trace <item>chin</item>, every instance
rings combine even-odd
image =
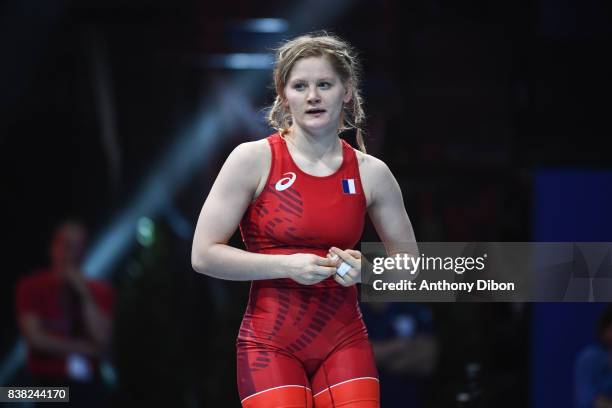
[[[303,127],[304,130],[309,133],[317,134],[321,134],[335,131],[335,129],[328,130],[330,129],[329,125],[324,125],[326,126],[307,126]]]
[[[305,123],[304,126],[306,128],[313,128],[320,129],[327,128],[331,125],[329,121],[325,120],[326,121],[310,121]]]
[[[308,131],[319,131],[331,128],[334,128],[333,123],[332,121],[325,119],[323,120],[309,120],[305,122],[300,123],[300,127],[305,130]]]

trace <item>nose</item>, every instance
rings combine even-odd
[[[307,102],[313,104],[320,102],[320,96],[318,92],[318,90],[316,86],[312,87],[309,87],[309,90],[307,96]]]

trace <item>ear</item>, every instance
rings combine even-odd
[[[281,104],[281,106],[287,109],[289,109],[289,104],[287,98],[283,95],[279,95],[279,100]]]
[[[345,104],[350,102],[352,100],[353,92],[353,88],[351,83],[347,83],[347,84],[345,87],[345,94],[343,98],[343,101]]]

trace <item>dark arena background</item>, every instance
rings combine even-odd
[[[54,229],[65,219],[79,219],[88,229],[90,238],[84,268],[89,276],[107,281],[114,289],[112,348],[99,368],[105,406],[237,407],[235,340],[248,297],[249,283],[217,280],[192,271],[190,260],[191,241],[199,210],[225,158],[237,144],[269,135],[264,111],[273,101],[271,70],[273,48],[297,34],[324,29],[339,35],[358,48],[362,62],[368,152],[386,161],[402,188],[404,201],[418,241],[612,241],[612,170],[610,113],[612,28],[612,3],[592,0],[483,0],[267,1],[34,1],[10,0],[0,3],[0,157],[2,194],[3,266],[0,289],[0,386],[28,386],[32,380],[25,363],[25,343],[17,324],[15,290],[20,278],[49,264],[49,247]],[[395,332],[369,324],[371,338],[400,346],[408,364],[379,363],[383,407],[575,407],[575,361],[581,349],[596,341],[597,321],[605,305],[598,303],[436,303],[363,306],[374,321],[390,320]],[[369,225],[362,240],[379,240]],[[230,244],[244,245],[236,232]],[[354,133],[342,136],[354,144]]]

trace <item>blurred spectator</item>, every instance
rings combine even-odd
[[[69,386],[71,406],[102,406],[103,395],[98,367],[100,359],[107,349],[111,335],[113,291],[106,283],[86,279],[81,268],[86,242],[86,232],[83,226],[75,222],[65,222],[56,229],[51,243],[50,254],[52,263],[50,267],[21,279],[17,285],[16,300],[17,318],[21,332],[27,343],[28,351],[27,365],[36,386]]]
[[[575,386],[576,408],[612,408],[612,366],[611,362],[612,354],[612,305],[607,305],[602,314],[599,320],[597,330],[597,344],[590,345],[583,349],[578,355],[575,366]]]
[[[381,406],[388,408],[401,407],[411,407],[418,408],[424,406],[425,390],[437,364],[438,343],[433,334],[433,322],[431,310],[424,304],[394,303],[373,302],[361,304],[363,314],[375,355],[380,378],[381,390]]]

